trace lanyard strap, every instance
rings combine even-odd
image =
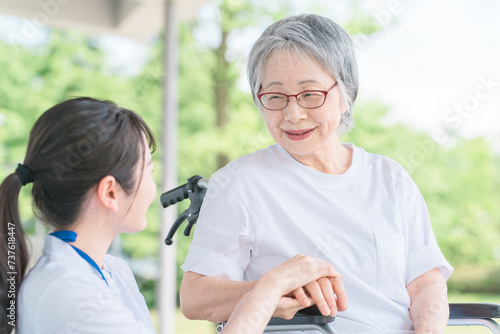
[[[72,242],[76,241],[77,233],[73,231],[65,230],[60,230],[62,231],[57,231],[49,234],[56,237],[63,241],[68,242]],[[70,245],[81,257],[98,271],[108,286],[110,286],[109,285],[104,275],[99,267],[95,262],[94,260],[90,258],[87,254],[78,248],[73,246],[74,245]]]

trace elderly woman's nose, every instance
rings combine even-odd
[[[288,105],[283,109],[284,117],[285,120],[295,123],[299,121],[307,118],[307,110],[301,106],[299,105],[298,101],[294,98],[290,98],[289,101]]]

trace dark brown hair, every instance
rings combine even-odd
[[[138,180],[134,173],[140,162],[144,163],[145,154],[144,135],[151,151],[155,150],[156,143],[152,132],[142,118],[130,110],[118,107],[112,102],[83,97],[65,101],[49,109],[37,120],[30,134],[24,165],[30,170],[34,178],[32,192],[35,214],[38,219],[53,226],[57,229],[63,229],[75,222],[79,215],[89,190],[98,185],[101,179],[108,175],[114,176],[127,194],[131,194],[137,187]],[[6,177],[0,187],[0,268],[1,290],[0,303],[2,320],[0,326],[0,333],[10,333],[12,328],[7,322],[8,308],[11,303],[16,303],[16,297],[25,274],[28,258],[26,243],[18,207],[18,198],[22,183],[17,174],[13,173]],[[7,273],[16,273],[11,281],[15,287],[15,293],[9,294],[10,285]],[[9,261],[9,248],[15,251],[15,261]]]

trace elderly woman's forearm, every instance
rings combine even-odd
[[[444,333],[449,316],[449,309],[447,297],[447,287],[445,281],[437,268],[430,272],[427,279],[423,279],[410,290],[411,303],[410,312],[416,334],[423,333]]]
[[[184,276],[181,286],[180,295],[180,306],[183,313],[188,319],[195,320],[207,320],[215,323],[219,323],[228,320],[233,310],[246,293],[254,287],[255,282],[243,282],[233,281],[218,277],[209,277],[188,271]]]

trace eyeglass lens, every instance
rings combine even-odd
[[[324,102],[326,97],[323,92],[311,91],[307,91],[299,94],[296,98],[299,105],[305,108],[316,108],[321,106]],[[286,95],[278,93],[272,93],[270,94],[264,94],[261,98],[264,107],[268,109],[282,109],[286,107],[288,103],[288,99]]]

